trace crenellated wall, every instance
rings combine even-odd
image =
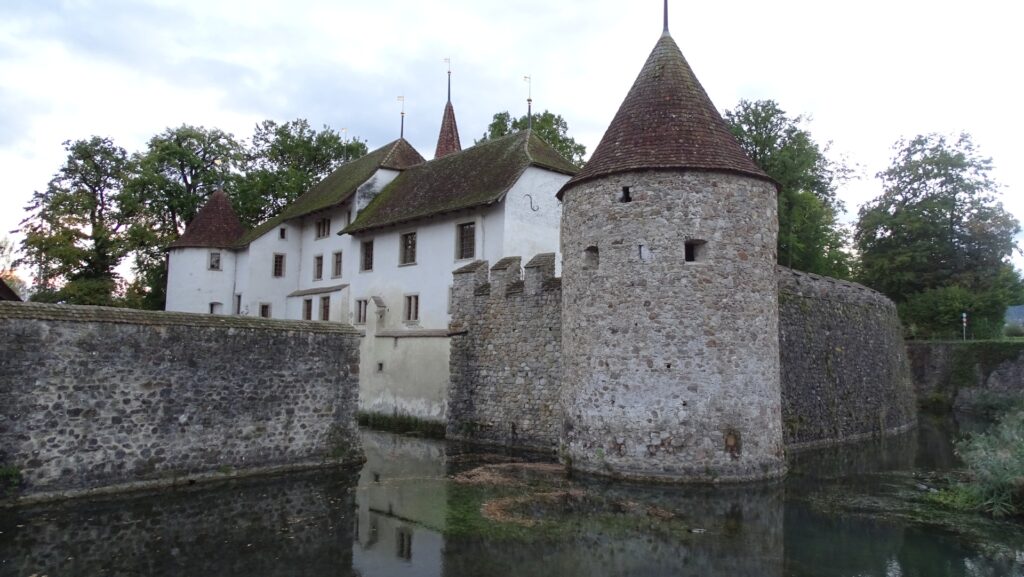
[[[780,315],[779,332],[784,440],[788,449],[834,444],[906,430],[916,423],[916,409],[908,362],[895,307],[886,297],[861,285],[777,267]],[[559,443],[561,420],[558,399],[562,371],[561,344],[561,279],[554,278],[552,255],[540,255],[528,264],[521,279],[518,258],[505,258],[489,270],[487,261],[477,261],[456,271],[454,284],[448,434],[452,438],[526,448],[555,449]]]
[[[21,474],[23,495],[82,493],[103,488],[169,484],[194,479],[226,477],[260,471],[359,461],[361,457],[356,422],[359,335],[348,325],[324,323],[31,303],[0,303],[0,466]]]
[[[526,266],[524,277],[519,256],[502,259],[489,270],[487,261],[476,261],[455,271],[453,292],[447,436],[452,438],[546,450],[556,449],[562,420],[558,405],[561,366],[561,282],[554,277],[555,265],[554,253],[536,255]]]

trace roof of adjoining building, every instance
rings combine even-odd
[[[532,131],[527,130],[482,143],[457,153],[433,160],[404,172],[383,189],[341,234],[365,232],[369,230],[460,210],[488,205],[500,201],[527,168],[534,166],[570,175],[575,174],[578,169]]]
[[[378,169],[404,170],[423,163],[424,159],[404,138],[400,138],[357,159],[344,163],[320,182],[289,205],[280,213],[246,233],[238,242],[238,246],[245,246],[285,221],[303,216],[341,204],[350,198],[362,184],[366,182]]]
[[[675,42],[666,31],[658,41],[629,92],[587,164],[558,193],[559,200],[571,188],[587,180],[618,173],[655,169],[696,170],[719,171],[743,174],[773,182],[743,151],[694,74]]]
[[[16,292],[8,286],[2,278],[0,278],[0,301],[20,301],[22,300]]]
[[[437,144],[435,152],[434,158],[440,158],[461,151],[461,145],[453,107],[450,99],[446,104],[444,110]]]
[[[221,248],[232,247],[245,231],[237,216],[226,193],[219,188],[210,196],[205,204],[197,213],[195,217],[187,226],[185,232],[168,247],[172,249],[177,248]]]

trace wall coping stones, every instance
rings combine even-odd
[[[508,268],[512,268],[512,265],[521,262],[521,257],[517,256],[508,256],[499,260],[490,270],[494,271],[503,270],[507,270]]]
[[[797,296],[853,304],[878,306],[889,309],[895,309],[895,304],[883,294],[860,284],[796,270],[781,266],[776,266],[776,273],[780,293],[784,293]],[[836,298],[839,293],[848,298]]]
[[[359,334],[350,324],[317,321],[280,320],[236,315],[218,315],[157,311],[150,311],[122,308],[26,302],[2,301],[0,305],[0,320],[23,319],[77,322],[90,322],[166,326],[183,326],[229,328],[318,333]]]
[[[524,268],[534,268],[551,266],[552,268],[555,264],[555,253],[539,253],[532,258],[525,266]]]
[[[481,267],[487,267],[487,261],[481,260],[475,260],[453,271],[453,274],[465,274],[475,272]]]

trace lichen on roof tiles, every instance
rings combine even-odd
[[[367,181],[378,169],[404,170],[424,162],[423,158],[405,139],[398,139],[357,159],[344,163],[307,192],[302,195],[285,208],[282,212],[246,233],[238,242],[238,246],[245,246],[288,220],[293,219],[335,206],[349,199],[363,183]]]
[[[233,246],[245,231],[238,218],[226,193],[219,188],[210,196],[205,204],[187,226],[185,232],[168,247],[169,249],[184,248],[228,248]]]
[[[374,199],[342,233],[356,233],[454,211],[488,205],[500,201],[528,167],[535,166],[569,175],[575,174],[578,169],[532,131],[528,130],[484,142],[460,152],[439,158],[405,171],[387,186]]]
[[[666,33],[661,36],[588,163],[558,193],[558,198],[579,183],[610,174],[655,169],[703,170],[739,173],[773,182],[770,178],[745,154],[699,82],[673,39]]]

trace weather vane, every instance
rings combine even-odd
[[[397,101],[402,103],[401,108],[401,119],[400,134],[400,138],[404,138],[404,119],[405,113],[404,109],[405,97],[403,96],[398,96]]]

